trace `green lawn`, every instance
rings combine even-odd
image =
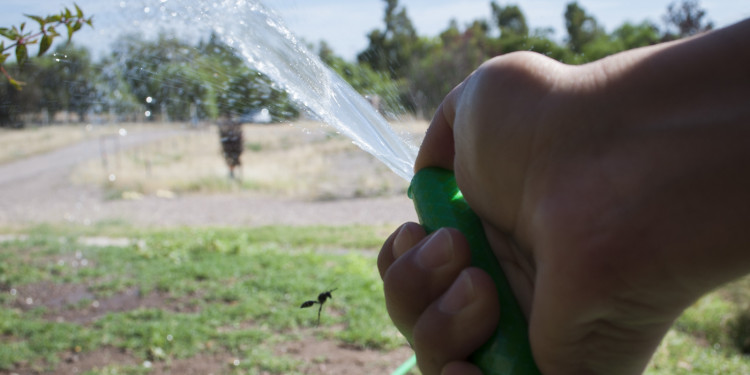
[[[254,229],[193,229],[128,233],[133,243],[125,247],[107,246],[103,247],[83,246],[71,234],[75,228],[34,228],[28,238],[0,244],[0,371],[18,369],[51,370],[69,353],[86,353],[105,347],[118,349],[142,361],[159,362],[214,353],[240,359],[239,364],[231,367],[233,373],[263,373],[294,374],[302,364],[292,355],[280,355],[274,348],[308,334],[320,340],[334,340],[349,347],[375,349],[386,352],[404,345],[404,341],[392,326],[385,312],[381,285],[375,266],[376,249],[382,240],[382,228],[360,227],[269,227]],[[20,291],[48,288],[52,285],[67,285],[66,290],[86,290],[86,297],[64,305],[42,302],[27,304]],[[142,301],[149,301],[150,307],[100,313],[89,320],[93,303],[122,300],[128,291],[137,291]],[[333,299],[325,304],[319,327],[315,328],[318,309],[299,309],[301,303],[334,288]],[[82,322],[59,322],[58,315],[82,318]],[[143,369],[122,367],[118,373],[140,373]],[[112,366],[97,373],[112,373]]]
[[[133,374],[156,373],[157,365],[192,359],[199,361],[212,358],[221,364],[221,373],[248,374],[302,374],[311,362],[293,351],[278,350],[302,341],[332,342],[341,347],[374,350],[384,356],[405,344],[390,322],[383,305],[382,288],[375,266],[376,253],[388,229],[379,227],[270,227],[246,229],[187,229],[153,230],[133,229],[119,222],[97,227],[38,227],[15,232],[28,235],[0,243],[0,373],[54,371],[72,356],[105,351],[119,353],[130,360],[119,363],[116,359],[90,370],[89,374]],[[647,374],[750,374],[750,359],[741,353],[750,351],[750,281],[745,278],[702,298],[679,319],[653,358]],[[103,234],[113,238],[130,238],[130,244],[117,246],[87,246],[78,241],[79,237]],[[302,302],[337,287],[323,309],[320,326],[316,328],[317,308],[299,309]],[[38,300],[26,299],[36,293]],[[326,360],[315,357],[312,362]]]

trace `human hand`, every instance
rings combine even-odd
[[[429,128],[414,169],[435,166],[454,170],[458,183],[471,207],[482,218],[485,232],[529,322],[529,337],[537,365],[544,374],[639,374],[675,318],[699,295],[750,270],[746,253],[748,242],[743,230],[750,205],[744,193],[750,187],[747,176],[750,157],[742,140],[747,138],[747,127],[726,131],[713,131],[729,111],[740,124],[748,124],[748,114],[735,105],[748,88],[747,80],[736,83],[740,62],[728,59],[716,42],[698,39],[637,50],[585,66],[569,67],[533,53],[510,54],[488,61],[446,98]],[[377,262],[384,281],[388,310],[397,327],[411,340],[424,374],[461,374],[479,371],[464,359],[489,337],[497,318],[497,299],[485,273],[468,266],[468,250],[460,233],[449,231],[426,237],[419,227],[408,223],[387,239]],[[423,267],[419,255],[442,247],[452,254],[440,268]],[[708,57],[697,56],[675,69],[674,63],[691,56],[691,49],[723,62],[722,68],[732,72],[725,77],[706,67]],[[696,90],[665,93],[687,75],[695,81]],[[439,307],[447,300],[461,300],[462,295],[466,308],[450,314]]]

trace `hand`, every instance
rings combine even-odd
[[[433,166],[453,169],[467,202],[482,219],[485,232],[529,322],[531,347],[539,369],[546,374],[637,374],[643,370],[664,334],[681,311],[706,291],[750,271],[746,225],[750,220],[750,153],[745,143],[750,136],[750,116],[743,103],[750,91],[749,54],[736,55],[736,40],[749,37],[750,21],[698,38],[631,51],[582,67],[569,67],[534,53],[513,53],[488,61],[447,96],[430,125],[414,169]],[[460,233],[448,230],[426,237],[416,224],[404,225],[386,241],[378,260],[389,312],[397,327],[411,340],[424,374],[459,374],[479,371],[464,359],[490,335],[499,314],[494,290],[481,270],[468,267],[468,250]],[[425,266],[422,254],[446,254],[439,267]],[[458,300],[463,309],[440,308]],[[689,77],[690,89],[682,88]]]

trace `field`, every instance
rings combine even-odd
[[[387,373],[411,355],[404,342],[390,323],[384,310],[381,284],[373,266],[376,248],[382,239],[382,228],[362,227],[268,227],[239,230],[217,229],[192,229],[161,231],[129,231],[128,241],[112,242],[103,246],[81,242],[87,232],[77,233],[75,227],[31,229],[29,236],[0,243],[0,333],[4,342],[0,349],[0,374],[48,372],[74,374],[76,369],[92,374],[234,373],[238,374]],[[320,325],[316,326],[316,309],[299,309],[301,303],[333,288],[332,297],[323,307]]]
[[[353,216],[361,203],[404,196],[405,183],[342,137],[308,123],[305,131],[285,125],[247,128],[242,179],[228,180],[213,130],[178,130],[173,136],[112,152],[115,146],[105,146],[107,163],[99,153],[64,170],[57,181],[49,173],[40,191],[59,201],[58,190],[71,189],[74,201],[60,209],[103,212],[110,209],[124,216],[91,216],[86,219],[57,220],[52,207],[44,215],[24,216],[44,194],[38,193],[4,222],[0,212],[0,375],[21,374],[389,374],[413,354],[385,314],[381,285],[374,260],[382,241],[400,219],[368,212],[371,222],[349,223],[334,220],[334,215]],[[732,283],[700,300],[678,320],[651,361],[647,374],[750,374],[750,318],[750,278]],[[5,165],[85,140],[112,139],[121,128],[59,127],[0,133],[0,140],[10,137],[0,152]],[[236,206],[247,200],[260,210],[260,201],[281,202],[274,207],[282,213],[252,212],[257,216],[273,218],[258,225],[227,225],[212,218],[212,207],[196,210],[190,202],[204,202],[206,197],[229,197]],[[159,204],[173,204],[185,210],[174,217],[196,216],[190,226],[164,215],[157,224],[124,214],[138,209],[157,216]],[[299,304],[333,288],[332,299],[325,302],[317,325],[317,306],[301,310]],[[0,203],[15,208],[15,196],[31,193],[0,189]],[[298,222],[301,208],[310,204],[317,222]],[[416,135],[425,127],[406,124],[403,131]],[[91,201],[81,198],[77,191],[96,191]],[[130,134],[150,130],[127,126]],[[343,211],[328,210],[332,201]],[[41,143],[22,150],[25,143]]]

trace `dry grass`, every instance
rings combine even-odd
[[[228,171],[222,157],[216,128],[212,127],[199,131],[189,131],[182,135],[121,152],[105,171],[100,160],[92,160],[77,167],[72,174],[72,181],[78,184],[94,184],[107,186],[113,198],[134,198],[150,194],[163,195],[188,193],[251,192],[276,196],[309,199],[331,199],[396,194],[403,194],[408,184],[402,180],[373,157],[357,148],[351,141],[318,123],[306,122],[296,124],[248,125],[243,128],[245,148],[242,158],[243,166],[236,181],[228,178]],[[426,125],[423,121],[395,124],[396,131],[415,142],[423,133]]]

